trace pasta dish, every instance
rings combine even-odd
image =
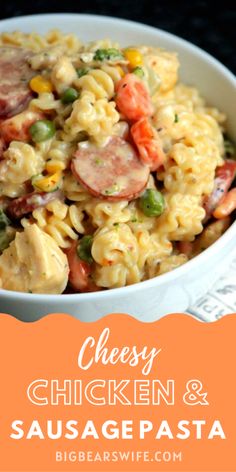
[[[19,32],[0,34],[0,288],[30,293],[56,294],[94,291],[122,287],[155,277],[178,267],[207,248],[221,236],[231,224],[236,206],[236,189],[233,184],[236,174],[235,148],[226,133],[225,114],[208,105],[195,87],[178,82],[179,61],[176,54],[155,46],[133,45],[123,48],[111,40],[102,40],[83,45],[76,36],[53,30],[44,36]]]

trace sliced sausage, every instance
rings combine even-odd
[[[206,212],[205,222],[209,219],[222,198],[223,198],[229,189],[236,175],[236,162],[232,160],[228,159],[222,166],[217,168],[216,173],[214,184],[214,188],[212,192],[209,196],[205,198],[203,205],[204,208]]]
[[[176,245],[180,253],[184,254],[189,257],[190,257],[193,252],[193,243],[188,241],[178,241]]]
[[[66,254],[68,259],[70,273],[69,271],[69,281],[74,290],[80,292],[88,292],[100,290],[91,278],[92,270],[92,266],[88,263],[80,259],[77,252],[77,248],[79,243],[76,240],[72,245],[69,250],[66,250]]]
[[[6,148],[6,144],[3,138],[0,136],[0,159],[4,158],[3,157],[3,154]]]
[[[22,141],[30,141],[29,129],[32,124],[36,121],[44,118],[44,114],[36,111],[25,110],[23,112],[5,120],[0,124],[0,132],[1,136],[7,144],[13,140]]]
[[[31,52],[17,47],[4,47],[0,47],[0,117],[9,117],[21,112],[27,105],[32,95],[28,83],[35,73],[30,67],[27,60],[31,55]]]
[[[55,199],[62,198],[62,192],[59,190],[54,192],[49,193],[41,192],[33,192],[13,200],[7,207],[7,213],[11,219],[18,219],[30,213],[37,208],[42,207],[46,205],[51,201]]]
[[[88,143],[80,144],[78,149],[72,162],[72,171],[76,179],[94,196],[101,198],[105,198],[111,201],[124,199],[125,200],[131,200],[137,197],[146,187],[150,171],[149,167],[141,163],[133,147],[123,139],[118,137],[112,137],[105,147],[98,147]]]

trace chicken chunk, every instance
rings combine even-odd
[[[175,85],[177,81],[179,64],[178,58],[176,54],[157,48],[150,48],[145,46],[140,49],[144,57],[144,64],[156,73],[159,77],[161,82],[160,85],[159,92],[165,93],[172,89]]]
[[[67,286],[69,269],[66,255],[61,250],[57,245],[53,238],[39,229],[37,225],[33,224],[28,227],[22,232],[18,232],[14,240],[0,257],[0,287],[4,289],[24,292],[50,294],[61,294]]]
[[[30,65],[33,70],[41,70],[53,67],[57,62],[61,56],[65,54],[66,50],[64,46],[60,45],[56,46],[50,47],[32,55],[32,56],[29,60]]]
[[[59,94],[63,93],[68,87],[70,87],[77,78],[78,77],[75,69],[70,59],[66,56],[63,56],[59,58],[52,71],[51,78],[53,84],[55,88],[58,93]]]

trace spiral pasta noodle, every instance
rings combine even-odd
[[[120,202],[105,202],[98,199],[90,199],[85,205],[85,211],[89,216],[94,227],[110,226],[128,222],[130,218],[130,212],[128,208],[128,202],[124,200]]]
[[[194,237],[202,231],[203,227],[202,223],[205,216],[205,211],[202,207],[198,196],[188,194],[184,195],[180,193],[166,195],[167,209],[160,218],[157,224],[157,228],[160,232],[167,233],[170,240],[175,241],[183,240],[190,241],[194,239]]]
[[[114,95],[115,90],[114,87],[114,82],[112,78],[108,73],[101,69],[93,69],[87,73],[87,74],[76,80],[75,85],[83,91],[89,91],[95,96],[96,100],[103,99],[111,99]]]
[[[90,199],[90,197],[88,193],[84,188],[75,178],[71,172],[67,172],[64,176],[63,185],[63,190],[65,195],[67,199],[72,201],[75,202],[79,202],[86,201]]]
[[[78,240],[78,233],[84,233],[83,221],[84,215],[82,209],[74,205],[69,206],[56,199],[49,203],[43,208],[35,209],[32,213],[32,220],[22,219],[22,226],[26,227],[31,224],[36,223],[38,227],[51,236],[56,242],[60,248],[69,248],[73,241]]]
[[[54,95],[51,93],[42,93],[36,98],[31,101],[32,106],[33,106],[41,110],[57,110],[60,106],[60,102],[59,100],[55,100]]]
[[[139,270],[137,265],[138,259],[138,247],[137,242],[129,227],[125,224],[121,224],[115,228],[104,227],[96,233],[92,247],[92,254],[94,259],[98,265],[95,277],[96,282],[105,287],[117,287],[136,282],[140,280]]]
[[[21,195],[24,190],[24,183],[34,175],[40,173],[44,167],[44,161],[39,152],[38,154],[31,145],[22,142],[12,141],[8,149],[4,154],[4,159],[0,161],[0,195],[8,196],[12,198]]]
[[[124,75],[124,73],[123,69],[119,66],[114,66],[107,64],[105,64],[101,66],[101,71],[102,71],[108,75],[112,80],[115,86]]]
[[[119,115],[115,108],[115,102],[108,102],[105,98],[96,100],[95,95],[89,91],[83,91],[80,98],[74,103],[72,112],[70,117],[66,120],[64,129],[66,133],[73,138],[83,130],[97,142],[102,142],[102,139],[112,134],[112,128],[119,120]]]

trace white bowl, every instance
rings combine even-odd
[[[84,321],[94,321],[109,313],[128,313],[137,318],[144,321],[153,321],[168,313],[183,312],[201,296],[205,294],[209,288],[226,268],[231,259],[236,240],[236,223],[234,223],[218,241],[201,254],[185,264],[171,272],[150,280],[127,287],[98,292],[69,295],[41,295],[21,293],[0,290],[0,311],[14,315],[21,320],[33,321],[49,313],[68,313]],[[209,103],[217,107],[226,113],[228,118],[228,130],[232,137],[236,140],[236,116],[235,112],[236,92],[236,80],[231,72],[208,54],[195,46],[173,35],[151,27],[129,21],[100,16],[69,14],[46,14],[22,17],[4,20],[0,22],[0,31],[8,31],[21,30],[27,32],[36,31],[42,34],[52,28],[58,28],[65,32],[72,32],[77,34],[82,41],[89,41],[108,37],[118,41],[121,45],[142,44],[160,46],[178,53],[181,65],[180,76],[185,83],[197,86]]]

